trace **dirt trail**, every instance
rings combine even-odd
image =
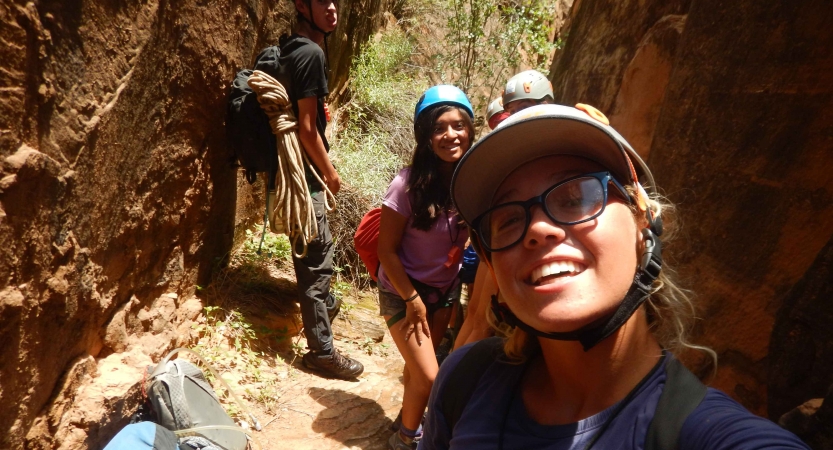
[[[370,306],[357,304],[355,299],[346,299],[348,311],[344,312],[333,323],[337,349],[343,353],[359,360],[365,365],[365,371],[357,381],[348,381],[326,378],[304,367],[299,356],[288,361],[292,363],[281,387],[282,393],[271,410],[278,413],[269,414],[255,405],[263,430],[253,434],[264,449],[384,449],[391,433],[388,428],[400,409],[402,397],[401,375],[404,363],[385,328],[382,342],[360,337],[366,333],[362,328],[375,325],[378,332],[384,329],[382,320]],[[305,341],[301,338],[296,348],[305,346]]]

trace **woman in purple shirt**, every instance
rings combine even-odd
[[[662,217],[668,219],[669,205],[658,196],[650,169],[597,109],[579,104],[574,108],[558,105],[536,105],[510,117],[472,148],[459,163],[452,182],[452,197],[459,213],[472,228],[472,237],[500,291],[492,300],[491,322],[509,336],[505,341],[493,340],[462,347],[447,358],[434,384],[420,449],[546,449],[559,450],[604,449],[716,449],[807,448],[794,435],[752,414],[720,392],[703,386],[669,351],[685,348],[703,350],[713,359],[714,353],[686,341],[693,309],[689,297],[674,284],[673,273],[662,262],[660,237],[668,238],[671,226],[663,230]],[[454,403],[455,393],[470,388],[470,397]]]
[[[380,263],[379,276],[380,309],[396,345],[405,360],[403,401],[399,429],[389,440],[392,449],[412,449],[438,367],[435,352],[450,318],[451,306],[460,295],[460,283],[457,276],[462,262],[462,250],[468,236],[467,230],[452,207],[449,192],[451,177],[458,162],[470,147],[474,134],[472,106],[464,93],[454,86],[441,85],[430,88],[417,102],[414,120],[416,145],[410,166],[402,170],[392,182],[383,201],[378,249]]]

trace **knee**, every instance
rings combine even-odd
[[[421,392],[429,393],[433,385],[437,373],[414,373],[413,370],[410,374],[410,385],[412,388]]]

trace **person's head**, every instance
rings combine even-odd
[[[408,183],[415,217],[413,223],[416,228],[428,229],[443,208],[449,206],[448,184],[450,175],[463,155],[468,151],[474,138],[473,111],[470,101],[460,89],[449,85],[438,85],[427,90],[416,104],[414,118],[414,132],[416,143],[410,167],[411,169]]]
[[[609,126],[603,114],[588,105],[576,105],[580,109],[557,105],[539,105],[510,117],[472,148],[459,163],[452,182],[452,196],[458,210],[474,232],[473,238],[493,271],[504,303],[495,310],[521,329],[514,329],[506,350],[515,357],[529,344],[529,332],[545,339],[580,340],[587,350],[605,339],[631,317],[647,295],[647,316],[660,344],[668,347],[687,346],[685,335],[692,303],[676,286],[660,259],[646,258],[646,250],[659,250],[663,212],[669,211],[658,195],[650,170],[622,136]],[[650,286],[634,305],[629,302],[636,274]]]
[[[308,26],[313,31],[320,33],[325,36],[336,29],[338,16],[337,12],[339,0],[294,0],[294,4],[297,12],[299,26]]]
[[[486,117],[489,128],[493,130],[504,120],[509,117],[510,114],[504,110],[501,96],[492,101],[489,105],[487,109]]]
[[[503,109],[511,115],[535,105],[552,103],[554,98],[553,90],[551,82],[545,76],[539,72],[534,70],[528,70],[519,73],[510,78],[507,82],[502,95]]]

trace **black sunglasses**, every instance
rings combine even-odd
[[[562,181],[547,189],[541,194],[527,200],[504,203],[491,208],[476,218],[472,223],[472,227],[478,234],[485,249],[491,252],[502,251],[515,245],[524,238],[530,224],[532,215],[530,211],[533,205],[541,204],[545,213],[554,223],[562,225],[573,225],[593,220],[603,213],[608,200],[608,187],[611,183],[626,202],[632,203],[631,198],[623,186],[608,172],[598,172],[578,176]]]

